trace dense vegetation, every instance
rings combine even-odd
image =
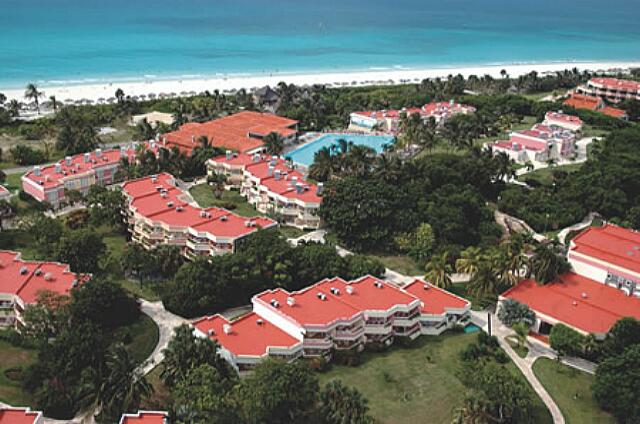
[[[249,303],[251,296],[262,291],[276,287],[292,290],[301,289],[324,278],[338,276],[348,279],[356,278],[368,274],[379,276],[383,274],[384,268],[378,261],[359,255],[340,257],[333,246],[310,243],[293,247],[275,232],[264,230],[250,237],[234,255],[226,255],[212,258],[208,260],[198,260],[183,265],[172,280],[162,290],[162,300],[168,310],[186,317],[193,317],[218,312],[226,308]]]

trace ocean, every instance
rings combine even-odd
[[[308,73],[367,70],[435,68],[439,67],[584,61],[640,61],[640,0],[539,0],[534,2],[511,0],[405,0],[401,1],[361,0],[0,0],[0,88],[18,88],[32,81],[44,86],[73,83],[84,84],[105,82],[190,79],[221,75],[266,75],[282,73]]]

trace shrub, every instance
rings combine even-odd
[[[511,327],[518,323],[523,323],[529,326],[533,325],[535,321],[535,314],[527,305],[512,299],[507,299],[502,302],[498,312],[498,317],[502,323]]]

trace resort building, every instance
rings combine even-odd
[[[168,424],[169,420],[169,416],[167,412],[163,411],[140,411],[133,414],[123,414],[118,424]]]
[[[154,111],[147,113],[143,114],[133,115],[131,119],[130,125],[135,126],[146,120],[152,127],[156,128],[160,124],[169,126],[174,123],[174,119],[173,114],[161,112]]]
[[[71,272],[68,265],[55,262],[27,261],[22,260],[19,252],[0,250],[0,328],[12,326],[19,328],[24,324],[22,315],[27,305],[37,303],[39,295],[43,292],[50,292],[62,295],[67,294],[88,277]]]
[[[363,111],[351,113],[349,129],[355,131],[364,132],[381,131],[395,134],[399,131],[400,119],[402,115],[410,116],[414,114],[419,114],[424,121],[432,117],[437,124],[441,124],[451,117],[458,114],[469,114],[474,113],[476,109],[472,106],[456,103],[452,100],[449,102],[434,102],[426,104],[420,108],[405,108],[397,110]]]
[[[550,127],[554,127],[563,128],[572,132],[577,133],[581,133],[583,125],[583,121],[579,117],[565,114],[560,111],[556,112],[550,111],[545,114],[545,119],[542,124]]]
[[[546,115],[544,124],[536,124],[529,130],[511,132],[509,140],[499,140],[485,144],[485,147],[491,148],[493,153],[504,152],[513,160],[518,163],[535,162],[543,163],[549,160],[555,160],[559,161],[569,159],[575,154],[576,132],[566,127],[574,127],[580,129],[583,122],[577,117],[556,112],[551,112]]]
[[[44,417],[42,412],[38,411],[31,411],[30,408],[2,407],[0,409],[0,424],[44,424]]]
[[[226,155],[207,160],[208,173],[225,175],[230,186],[239,189],[242,196],[260,212],[273,215],[283,224],[303,229],[316,229],[320,227],[321,223],[318,212],[322,199],[323,183],[314,184],[306,181],[303,174],[296,170],[294,165],[276,156],[269,156],[257,153],[251,154],[233,153],[227,150]]]
[[[605,115],[620,119],[627,119],[626,113],[624,110],[608,106],[601,97],[587,95],[576,93],[572,93],[570,97],[563,102],[564,105],[579,109],[589,110],[601,113]]]
[[[466,324],[469,319],[470,303],[465,300],[417,279],[406,290],[371,276],[366,276],[352,281],[346,281],[340,278],[326,279],[299,291],[291,292],[279,288],[263,292],[252,297],[253,311],[232,322],[219,315],[202,318],[192,323],[196,335],[217,340],[220,346],[220,353],[239,371],[249,370],[266,357],[276,357],[290,361],[303,357],[323,357],[329,359],[334,350],[362,350],[366,343],[392,344],[394,337],[407,337],[413,339],[422,334],[439,334],[452,326]]]
[[[276,110],[279,99],[279,94],[268,85],[258,89],[253,92],[253,99],[254,103],[265,110],[272,112]]]
[[[545,336],[549,334],[553,326],[559,323],[566,325],[585,335],[593,334],[599,339],[603,339],[614,324],[620,319],[626,317],[633,317],[640,320],[640,301],[637,297],[625,295],[622,291],[576,273],[567,273],[558,277],[555,281],[542,285],[532,280],[525,280],[505,292],[500,296],[499,300],[512,299],[527,305],[536,315],[536,320],[530,331]]]
[[[622,290],[625,294],[640,297],[640,233],[624,228],[610,224],[606,224],[601,227],[590,227],[572,239],[568,252],[568,259],[576,273],[612,287]]]
[[[194,204],[190,196],[177,187],[175,178],[168,173],[163,173],[125,182],[122,187],[126,200],[126,213],[133,241],[148,249],[161,245],[171,245],[180,247],[187,258],[193,258],[199,256],[211,256],[234,253],[237,247],[245,238],[259,229],[276,227],[277,223],[273,220],[261,217],[245,218],[221,208],[202,208]]]
[[[157,152],[157,144],[152,141],[142,144],[135,143],[118,148],[103,150],[99,148],[87,153],[67,157],[54,164],[42,167],[38,165],[21,177],[23,190],[41,202],[47,202],[57,208],[65,198],[66,190],[76,190],[85,195],[93,184],[107,185],[114,183],[117,171],[120,165],[121,160],[135,161],[137,152],[141,149],[147,148]]]
[[[588,95],[606,98],[607,100],[615,103],[626,100],[640,100],[640,82],[614,78],[593,78],[588,81],[586,85],[580,86],[577,89],[578,92]]]
[[[262,113],[251,111],[243,111],[238,113],[203,123],[188,123],[181,126],[179,130],[167,133],[161,136],[162,145],[167,148],[178,147],[184,154],[189,154],[200,145],[198,139],[202,136],[208,137],[210,145],[243,153],[260,151],[264,146],[263,138],[272,133],[277,133],[283,140],[285,144],[291,142],[296,139],[298,132],[297,127],[298,121],[293,120],[268,113]]]
[[[590,227],[571,240],[568,252],[568,259],[574,271],[561,275],[557,280],[545,285],[540,285],[531,280],[526,280],[502,294],[500,300],[513,299],[528,305],[537,315],[536,323],[532,330],[541,334],[549,334],[551,327],[557,323],[563,323],[585,334],[591,333],[602,339],[616,321],[624,317],[632,317],[640,319],[640,233],[610,224],[606,224],[602,227]]]
[[[10,199],[11,195],[10,191],[5,187],[1,185],[0,186],[0,202],[1,200],[5,200],[7,201]]]

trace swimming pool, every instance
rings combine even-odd
[[[348,134],[333,134],[329,133],[321,136],[317,139],[307,144],[302,146],[287,154],[285,156],[289,158],[295,163],[299,164],[306,167],[310,166],[313,162],[315,153],[325,147],[330,147],[338,142],[338,140],[344,139],[348,142],[352,142],[356,145],[362,145],[370,147],[375,150],[378,154],[383,152],[385,146],[393,144],[395,140],[394,136],[372,135]]]

